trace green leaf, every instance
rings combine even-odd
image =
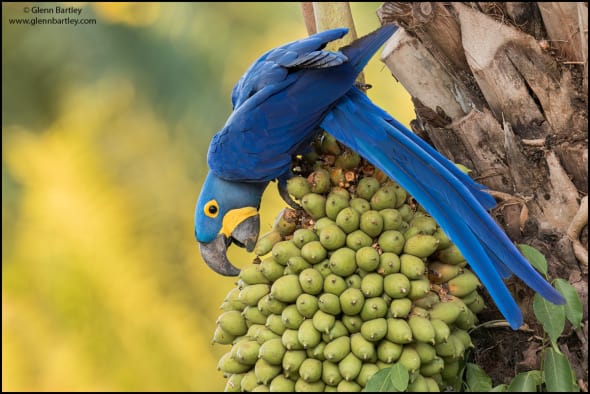
[[[396,363],[391,367],[382,369],[376,373],[371,377],[363,391],[370,392],[398,392],[405,391],[408,386],[409,380],[409,372],[403,365]]]
[[[553,344],[556,344],[558,338],[564,330],[565,324],[565,309],[563,305],[555,305],[546,300],[537,293],[534,297],[533,308],[536,318],[542,323],[544,330],[549,336]]]
[[[537,392],[537,387],[541,385],[542,381],[541,372],[537,370],[533,370],[526,372],[520,373],[515,376],[510,383],[507,389],[508,392]]]
[[[579,388],[575,381],[575,376],[566,357],[553,349],[550,348],[546,350],[543,366],[543,371],[544,381],[548,392],[578,392]]]
[[[567,318],[576,329],[580,328],[580,326],[583,316],[583,311],[581,302],[579,298],[578,294],[573,286],[567,281],[563,279],[559,278],[554,281],[555,287],[563,296],[566,300],[565,309],[565,313]]]
[[[494,387],[489,391],[491,392],[506,392],[508,386],[505,384],[501,384]]]
[[[518,244],[518,247],[524,256],[531,264],[535,268],[544,275],[547,275],[547,262],[545,256],[535,248],[525,244]]]
[[[466,377],[467,391],[474,392],[479,392],[490,391],[492,387],[492,381],[491,379],[482,368],[475,364],[471,363],[466,363]]]

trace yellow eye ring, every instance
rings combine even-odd
[[[205,204],[204,209],[204,213],[207,217],[214,218],[218,216],[219,212],[219,208],[218,204],[216,200],[210,200]]]

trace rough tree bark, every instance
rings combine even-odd
[[[382,24],[394,22],[401,27],[388,43],[381,56],[394,76],[411,94],[416,110],[416,118],[411,125],[414,131],[447,157],[472,169],[474,177],[492,190],[499,203],[492,213],[514,242],[532,245],[544,253],[550,265],[550,278],[566,278],[576,287],[585,308],[583,329],[575,334],[571,329],[559,344],[569,357],[583,388],[587,385],[587,238],[588,129],[587,116],[587,3],[534,3],[516,2],[500,3],[386,2],[376,11]],[[506,365],[507,370],[487,371],[500,382],[510,379],[518,369],[537,368],[538,357],[525,357],[529,344],[514,342],[518,336],[506,329],[494,329],[492,349],[482,349],[477,357],[497,358],[503,365],[516,346],[522,353]],[[525,321],[539,334],[532,312],[532,293],[517,280],[509,280],[514,293],[525,314]],[[491,307],[490,318],[501,318],[489,301]]]

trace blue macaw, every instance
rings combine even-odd
[[[355,86],[355,80],[372,56],[396,30],[395,25],[386,25],[335,52],[324,50],[327,43],[342,37],[349,31],[345,28],[327,30],[268,51],[252,64],[235,86],[232,93],[233,111],[222,130],[213,137],[208,152],[209,171],[196,204],[195,233],[205,264],[222,275],[235,276],[240,272],[226,258],[227,247],[233,242],[252,252],[258,237],[260,225],[258,211],[262,194],[271,180],[278,180],[280,194],[290,203],[285,187],[286,180],[291,174],[292,156],[308,151],[312,141],[323,129],[368,160],[404,188],[429,212],[460,250],[512,327],[516,329],[522,325],[522,315],[502,279],[514,274],[552,303],[561,304],[566,301],[528,262],[487,212],[497,204],[492,196],[485,191],[485,187],[475,182],[429,145],[377,106]]]

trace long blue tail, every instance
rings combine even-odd
[[[406,190],[427,210],[461,251],[513,329],[522,326],[522,313],[501,278],[512,272],[545,298],[554,304],[564,304],[565,300],[528,262],[485,210],[496,205],[492,198],[484,191],[484,187],[474,182],[454,165],[384,111],[372,103],[369,98],[354,87],[342,98],[323,120],[322,127],[341,142],[357,152],[379,168]]]
[[[348,45],[339,49],[346,56],[354,67],[357,74],[361,72],[368,62],[379,48],[392,36],[397,29],[397,26],[389,24],[391,25],[384,25],[372,32],[364,36],[359,38]]]

